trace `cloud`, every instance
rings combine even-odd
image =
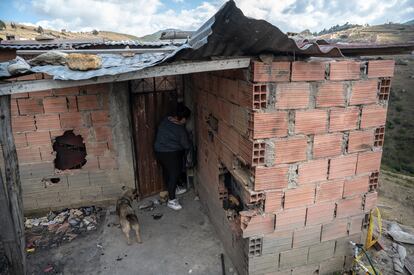
[[[73,0],[69,1],[61,0],[39,0],[31,2],[32,7],[39,17],[48,18],[54,18],[49,20],[42,20],[35,23],[44,27],[55,29],[65,29],[75,31],[90,31],[94,29],[120,32],[140,36],[147,34],[152,33],[161,29],[172,28],[187,29],[192,30],[196,29],[216,12],[217,8],[216,6],[207,2],[203,2],[197,7],[193,9],[184,9],[177,11],[170,9],[166,9],[163,3],[159,0]]]
[[[236,0],[237,5],[241,8],[246,15],[255,18],[264,19],[279,27],[284,31],[301,31],[305,29],[316,31],[338,24],[343,24],[347,22],[355,24],[382,24],[390,21],[395,22],[404,22],[414,17],[414,0],[349,0],[345,1],[335,0],[288,0],[284,1],[262,0],[255,1],[247,0]]]
[[[39,18],[51,18],[36,22],[36,25],[60,30],[65,29],[75,31],[107,30],[142,36],[162,29],[175,28],[186,30],[195,30],[218,10],[225,0],[212,0],[204,2],[191,9],[172,9],[160,0],[32,0],[30,9],[34,11]],[[388,21],[403,22],[414,18],[414,0],[349,0],[345,1],[333,0],[286,0],[282,1],[266,0],[235,0],[236,4],[247,16],[259,19],[264,19],[279,27],[283,31],[301,31],[305,29],[316,31],[338,24],[343,24],[347,22],[357,24],[380,24]],[[184,2],[184,0],[172,0],[176,2]]]

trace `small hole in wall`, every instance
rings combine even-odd
[[[56,184],[60,182],[60,178],[51,178],[50,181],[51,183]]]
[[[53,149],[56,153],[56,158],[54,162],[56,169],[62,170],[75,169],[79,169],[87,163],[86,158],[85,160],[87,154],[85,145],[83,139],[81,135],[75,135],[71,130],[65,132],[62,136],[56,137],[55,141],[53,145]]]
[[[43,183],[45,188],[50,187],[48,186],[52,186],[61,182],[61,179],[58,177],[54,177],[50,178],[44,178],[42,179],[42,183]]]

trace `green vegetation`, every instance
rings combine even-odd
[[[4,23],[1,19],[0,21],[0,30],[2,30],[6,29],[6,26],[5,21]]]
[[[332,28],[326,29],[324,28],[323,30],[318,33],[313,33],[316,37],[316,35],[320,35],[332,33],[340,31],[343,31],[352,28],[358,27],[362,27],[362,25],[354,24],[349,24],[349,22],[347,22],[343,25],[337,25],[330,27]]]
[[[37,30],[36,28],[36,32],[37,32],[41,34],[44,32],[43,28],[41,26],[38,26]]]
[[[412,57],[408,59],[408,65],[397,65],[392,84],[392,89],[389,103],[387,121],[385,135],[385,140],[382,163],[382,168],[394,172],[409,175],[414,175],[414,79],[410,77],[414,74],[414,60]]]

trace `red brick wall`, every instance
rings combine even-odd
[[[362,225],[364,217],[375,205],[377,191],[369,187],[369,176],[380,169],[382,146],[374,146],[374,134],[376,129],[385,125],[387,102],[378,98],[378,86],[381,79],[393,77],[394,63],[389,61],[329,61],[274,62],[270,65],[259,62],[253,62],[249,72],[245,71],[218,73],[206,73],[194,75],[194,83],[197,94],[197,117],[199,157],[198,180],[203,190],[208,190],[207,204],[216,204],[220,208],[220,199],[210,198],[218,195],[219,175],[226,169],[232,174],[245,194],[242,198],[250,210],[241,212],[236,222],[228,221],[220,226],[233,227],[233,236],[240,236],[246,240],[246,247],[255,247],[246,251],[247,265],[239,269],[240,273],[260,274],[276,272],[301,274],[319,270],[325,272],[340,270],[348,263],[352,251],[346,243],[351,239],[359,241],[362,235]],[[218,119],[218,126],[215,130],[208,121],[211,115]]]
[[[109,107],[109,85],[103,84],[61,89],[12,95],[12,124],[19,162],[23,189],[23,200],[25,210],[31,210],[64,207],[72,205],[93,203],[113,199],[118,195],[120,188],[116,175],[118,167],[117,154],[113,145],[111,122]],[[72,130],[83,137],[87,152],[87,163],[80,169],[63,171],[59,171],[54,168],[55,154],[52,147],[55,138],[63,134],[67,130]],[[53,184],[48,183],[49,178],[60,178],[59,183]]]

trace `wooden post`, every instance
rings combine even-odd
[[[0,96],[0,145],[2,145],[5,172],[3,178],[0,166],[0,219],[1,223],[0,238],[3,244],[4,250],[9,263],[10,274],[24,275],[26,272],[25,246],[23,214],[22,191],[19,173],[19,168],[16,150],[11,125],[11,100],[10,95],[6,96]]]

